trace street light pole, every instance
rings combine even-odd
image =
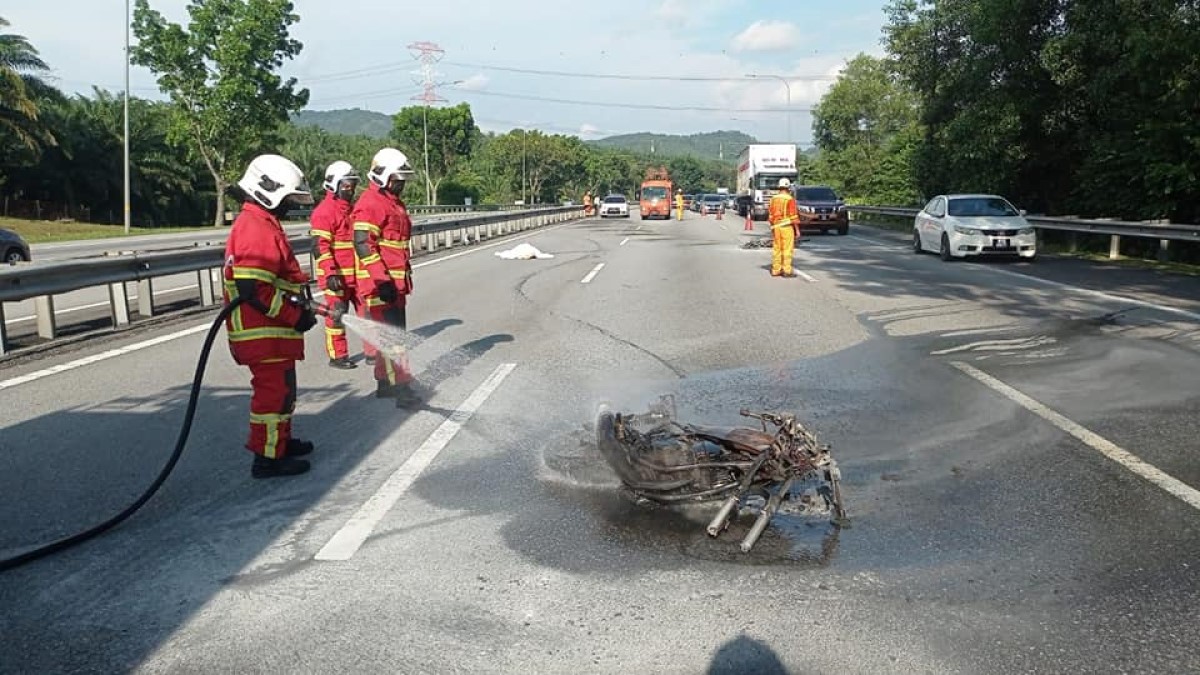
[[[423,108],[423,134],[424,140],[423,144],[424,164],[424,169],[426,188],[426,204],[430,206],[432,191],[431,182],[429,174],[428,135],[427,120],[428,102]]]
[[[424,101],[423,112],[423,144],[424,166],[426,189],[426,204],[431,206],[432,198],[432,183],[429,172],[428,131],[427,113],[431,101],[428,97],[428,91]],[[458,80],[451,82],[440,82],[436,85],[448,85],[452,86],[462,84],[465,80]]]
[[[522,205],[527,206],[526,198],[527,176],[527,129],[523,128],[522,155]]]
[[[125,80],[123,153],[124,159],[124,233],[129,235],[131,223],[130,154],[130,145],[129,141],[130,131],[129,111],[130,83],[129,75],[130,69],[130,0],[126,0],[125,7]]]
[[[786,115],[787,127],[787,141],[791,142],[792,138],[791,119],[791,100],[790,83],[783,76],[775,75],[766,75],[748,74],[745,76],[752,79],[767,78],[777,79],[783,83],[785,87],[787,99],[787,111]]]

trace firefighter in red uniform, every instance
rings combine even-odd
[[[369,188],[357,201],[350,217],[354,231],[354,242],[357,261],[357,292],[371,319],[406,330],[406,299],[413,289],[409,251],[412,223],[401,197],[406,183],[414,174],[406,155],[395,148],[384,148],[375,154],[368,174]],[[380,398],[394,398],[397,407],[414,406],[421,400],[412,387],[413,378],[404,345],[388,345],[388,354],[379,353],[374,365],[374,375],[377,382],[376,396]]]
[[[325,197],[314,210],[311,217],[311,234],[313,238],[313,255],[316,262],[318,281],[329,305],[340,305],[341,312],[347,311],[352,304],[360,316],[366,316],[356,292],[356,265],[353,237],[353,227],[349,218],[359,179],[348,162],[339,160],[329,165],[324,174]],[[331,368],[352,369],[358,367],[349,358],[345,327],[331,314],[327,314],[325,320],[326,348]],[[371,358],[375,351],[368,345],[364,345],[364,354]]]
[[[226,244],[223,297],[227,304],[240,297],[241,303],[231,313],[226,323],[231,352],[236,363],[249,367],[251,374],[250,428],[246,448],[256,455],[251,468],[253,478],[295,475],[309,470],[309,462],[297,458],[312,452],[314,444],[291,437],[291,419],[296,399],[295,363],[304,358],[304,333],[316,325],[316,315],[304,304],[292,301],[301,293],[308,280],[291,249],[278,217],[296,205],[313,203],[300,168],[283,156],[267,154],[254,158],[237,186],[244,193],[242,210],[232,227]]]

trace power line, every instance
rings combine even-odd
[[[489,96],[531,101],[575,105],[631,109],[675,111],[710,112],[745,113],[770,113],[811,112],[812,108],[758,108],[752,109],[721,107],[689,106],[654,104],[623,103],[603,101],[590,101],[544,97],[528,95],[476,90],[463,90],[463,96]]]
[[[759,113],[811,112],[812,108],[742,108],[628,103],[566,99],[529,95],[477,90],[459,90],[464,97],[475,96],[486,96],[538,102],[626,109],[657,110],[681,112]],[[310,104],[326,104],[388,97],[411,92],[413,88],[377,90],[344,95],[336,98],[323,99]]]
[[[520,68],[459,62],[445,61],[445,65],[477,69],[549,76],[603,79],[614,79],[636,81],[660,81],[723,82],[752,81],[756,78],[740,77],[713,77],[679,76],[638,75],[601,73],[588,73]],[[804,75],[786,76],[788,80],[805,81],[835,81],[837,77]]]
[[[636,81],[705,82],[750,82],[756,79],[743,76],[733,77],[717,77],[658,75],[645,75],[602,73],[590,73],[533,69],[449,61],[443,61],[443,65],[484,70],[556,77],[566,77]],[[374,76],[407,68],[411,64],[403,62],[395,62],[374,67],[332,72],[299,78],[305,83],[343,80]],[[832,82],[838,78],[825,75],[790,75],[784,77],[793,81]]]

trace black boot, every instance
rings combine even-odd
[[[298,475],[307,472],[311,466],[308,461],[291,457],[286,457],[275,459],[270,459],[260,455],[256,455],[252,465],[252,477],[256,479]]]
[[[376,398],[394,398],[396,395],[396,387],[385,381],[377,381]]]
[[[339,357],[341,358],[330,359],[329,366],[336,369],[348,370],[357,368],[357,364],[349,360],[349,357]]]
[[[286,457],[300,457],[310,454],[315,448],[314,444],[308,441],[298,439],[294,438],[290,438],[287,443],[286,448]]]
[[[423,400],[411,384],[404,384],[395,386],[393,396],[395,399],[395,406],[398,408],[412,408],[417,407],[422,404]]]

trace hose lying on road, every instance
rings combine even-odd
[[[113,517],[87,530],[0,561],[0,572],[14,568],[68,548],[88,540],[118,525],[137,511],[155,494],[173,470],[181,456],[189,436],[197,405],[203,377],[211,350],[216,337],[227,317],[242,302],[242,298],[236,298],[225,306],[214,320],[205,338],[193,379],[189,398],[183,423],[171,456],[154,481],[135,502]]]

